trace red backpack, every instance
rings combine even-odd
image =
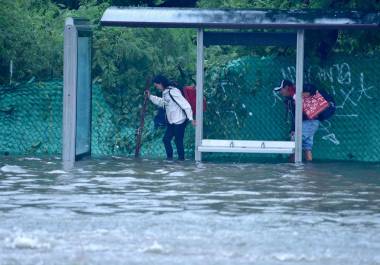
[[[191,107],[193,114],[193,118],[197,117],[196,116],[196,90],[195,86],[184,86],[182,90],[184,96],[189,103]],[[203,111],[206,111],[207,106],[206,99],[207,98],[203,97]]]

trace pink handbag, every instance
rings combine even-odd
[[[314,119],[323,111],[329,106],[329,104],[319,92],[317,91],[315,95],[306,97],[303,98],[303,111],[309,119]]]

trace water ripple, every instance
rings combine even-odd
[[[380,260],[380,202],[380,178],[377,165],[347,164],[309,165],[297,166],[286,164],[253,164],[171,163],[115,157],[101,161],[91,160],[79,162],[74,170],[66,172],[62,170],[60,161],[55,159],[4,159],[0,172],[0,264],[52,264],[84,264],[300,264],[378,264]]]

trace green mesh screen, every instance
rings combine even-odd
[[[204,138],[211,139],[258,140],[288,140],[289,128],[290,124],[281,98],[272,92],[272,88],[279,85],[280,79],[285,78],[295,81],[295,58],[267,58],[245,57],[234,61],[223,67],[209,69],[206,73],[205,84],[205,92],[207,99],[207,110],[204,114]],[[377,85],[380,81],[380,75],[376,74],[380,66],[379,57],[356,57],[336,56],[322,66],[305,61],[305,82],[312,81],[334,95],[338,108],[334,117],[322,123],[315,137],[313,151],[315,159],[373,161],[380,161],[380,107],[377,103],[380,93]],[[2,87],[0,91],[0,150],[2,154],[19,155],[61,155],[62,109],[62,81],[24,84],[16,87]],[[139,123],[139,110],[143,101],[143,97],[125,88],[118,91],[107,92],[95,84],[93,88],[92,135],[92,156],[126,156],[133,155],[135,147],[135,133]],[[144,128],[141,153],[142,157],[157,158],[165,157],[162,139],[164,129],[154,129],[153,122],[155,107],[149,102]],[[189,124],[186,132],[185,143],[187,157],[194,157],[194,128]],[[252,157],[256,158],[264,155],[214,154],[204,154],[204,159]],[[141,92],[145,81],[141,81]]]
[[[0,94],[0,149],[2,154],[21,155],[41,155],[46,154],[53,155],[61,153],[62,112],[62,82],[49,82],[47,83],[35,83],[27,84],[15,87],[1,87]]]

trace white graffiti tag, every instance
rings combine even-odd
[[[323,140],[326,140],[331,142],[336,145],[339,145],[340,143],[340,141],[339,141],[334,133],[330,131],[331,125],[332,124],[328,121],[324,121],[326,122],[320,123],[320,130],[324,131],[325,135],[323,136],[322,137]]]
[[[367,91],[371,90],[373,87],[374,86],[365,87],[364,82],[364,75],[362,72],[360,75],[360,85],[359,96],[357,100],[359,102],[364,94],[365,98],[372,99],[372,97],[367,94]]]

